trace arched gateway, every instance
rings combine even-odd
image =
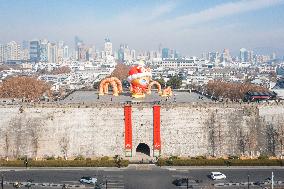
[[[152,143],[151,141],[143,141],[148,143],[139,143],[137,147],[133,146],[132,142],[133,138],[132,133],[132,106],[128,104],[127,103],[124,107],[124,111],[125,131],[125,136],[124,134],[125,140],[125,155],[126,157],[141,156],[148,156],[157,157],[162,154],[161,153],[161,144],[160,123],[160,105],[156,105],[156,103],[153,107],[153,147],[152,145],[150,149],[150,146],[147,144]],[[134,150],[135,148],[136,153],[132,154],[132,150]],[[141,123],[141,127],[143,126]]]
[[[139,143],[139,144],[136,149],[136,154],[140,153],[144,155],[150,156],[150,148],[147,144],[143,143]]]

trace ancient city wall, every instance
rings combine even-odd
[[[123,104],[98,104],[91,106],[71,106],[61,105],[53,106],[49,105],[39,106],[6,106],[0,107],[0,156],[14,158],[26,155],[30,157],[58,156],[74,157],[80,155],[90,157],[113,156],[117,154],[124,156],[124,119]],[[162,156],[193,156],[204,155],[208,156],[241,155],[255,156],[261,154],[280,155],[283,147],[284,133],[284,105],[268,104],[258,105],[254,104],[223,104],[167,104],[161,105],[161,122]],[[149,145],[153,156],[153,113],[151,104],[135,104],[132,109],[133,133],[133,156],[135,156],[135,150],[139,143],[145,143]]]

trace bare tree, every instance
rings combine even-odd
[[[61,151],[65,159],[67,160],[69,147],[69,138],[68,138],[64,136],[64,137],[61,138],[60,143]]]
[[[216,114],[212,113],[206,123],[208,129],[209,149],[209,154],[213,157],[217,156],[216,155],[217,144],[216,143],[216,130],[215,125],[216,121],[215,119],[215,115]]]
[[[268,154],[275,156],[276,154],[276,149],[278,134],[276,129],[274,128],[272,124],[268,124],[266,129],[267,145],[267,150]]]
[[[39,144],[39,140],[41,136],[43,125],[44,125],[42,119],[38,118],[29,118],[26,123],[26,126],[31,139],[31,143],[33,148],[33,157],[37,157],[38,155]]]

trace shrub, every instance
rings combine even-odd
[[[197,156],[192,159],[199,159],[197,160],[202,159],[206,159],[206,157],[204,156]]]
[[[228,159],[241,159],[239,157],[234,155],[230,155],[229,157],[228,155]]]
[[[20,156],[22,157],[18,157],[17,160],[26,160],[27,157],[25,156]]]
[[[108,161],[109,159],[109,157],[107,156],[105,156],[100,159],[103,161]]]
[[[81,155],[78,155],[77,158],[76,156],[74,160],[80,160],[78,161],[85,160],[85,158]]]
[[[269,156],[265,155],[261,155],[257,158],[260,159],[269,159]]]
[[[57,159],[53,156],[48,156],[44,158],[47,160],[53,160]]]
[[[246,159],[248,160],[234,159],[226,160],[219,158],[221,159],[177,159],[171,160],[170,158],[166,159],[159,158],[157,162],[158,167],[159,166],[280,166],[284,165],[284,160],[280,160],[260,159]]]

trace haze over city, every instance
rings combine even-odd
[[[59,1],[53,0],[31,0],[27,1],[23,0],[14,0],[8,1],[0,0],[0,22],[1,26],[0,35],[0,43],[5,43],[13,40],[17,41],[47,38],[50,40],[63,40],[71,45],[74,45],[74,36],[78,36],[84,40],[86,44],[94,44],[99,47],[103,47],[104,37],[109,37],[113,43],[115,48],[118,48],[120,43],[125,43],[134,48],[140,50],[146,49],[153,50],[157,49],[160,44],[164,47],[170,47],[176,49],[184,55],[199,55],[203,52],[210,51],[220,51],[226,48],[231,49],[232,53],[238,53],[240,48],[244,47],[253,50],[257,53],[266,53],[275,52],[280,56],[284,54],[284,11],[284,0],[242,0],[226,1],[222,0],[206,1],[181,0],[175,1],[119,1],[63,0]]]

